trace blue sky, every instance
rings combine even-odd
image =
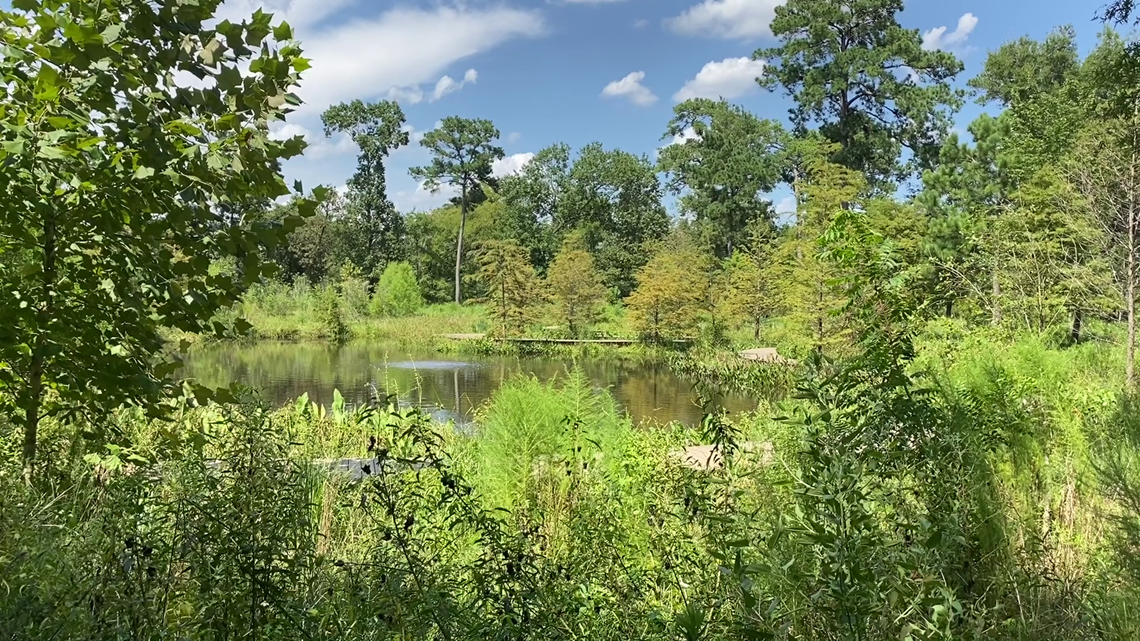
[[[222,10],[226,17],[241,17],[259,6],[292,23],[314,67],[305,73],[299,94],[308,103],[292,116],[278,135],[305,134],[311,145],[305,156],[287,163],[286,175],[311,187],[318,183],[341,186],[353,172],[356,150],[347,138],[324,139],[318,114],[329,105],[352,99],[398,99],[404,110],[415,139],[447,115],[489,118],[498,126],[508,158],[497,170],[507,173],[539,149],[559,141],[577,148],[593,141],[653,157],[676,102],[690,96],[724,97],[765,118],[786,119],[788,99],[761,89],[752,81],[763,65],[747,60],[757,48],[774,44],[768,28],[777,0],[462,0],[229,0]],[[899,21],[923,33],[927,46],[953,50],[966,64],[960,83],[979,72],[987,51],[1023,35],[1041,38],[1057,25],[1074,24],[1083,53],[1093,46],[1101,26],[1093,20],[1101,1],[909,0]],[[450,195],[426,193],[408,174],[407,168],[427,162],[427,153],[416,143],[393,154],[388,165],[389,195],[402,212],[435,207]],[[957,118],[962,129],[982,109],[969,103]],[[773,197],[777,203],[787,195],[778,191]]]

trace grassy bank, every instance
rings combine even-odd
[[[1061,350],[1033,337],[1001,342],[985,333],[933,326],[921,339],[910,377],[868,363],[804,365],[798,399],[767,403],[755,415],[710,418],[700,427],[632,425],[608,396],[591,389],[578,375],[548,385],[523,376],[503,386],[479,412],[474,433],[458,433],[394,406],[347,411],[299,403],[271,412],[246,404],[186,410],[175,423],[154,423],[126,410],[81,438],[72,424],[52,423],[43,430],[45,473],[30,487],[19,477],[15,431],[4,437],[0,488],[0,618],[15,638],[228,637],[256,634],[278,638],[880,639],[1132,639],[1140,627],[1133,605],[1140,594],[1134,563],[1140,472],[1140,426],[1117,390],[1118,349],[1092,344]],[[727,465],[709,473],[681,467],[669,453],[685,445],[716,441],[727,451]],[[377,456],[392,460],[357,484],[307,463],[314,459]],[[772,460],[735,448],[748,440],[775,444]],[[92,447],[101,440],[134,444],[131,451]]]

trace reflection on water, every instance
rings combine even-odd
[[[194,348],[187,358],[182,375],[214,388],[238,381],[260,390],[265,401],[278,406],[307,393],[312,401],[330,404],[334,389],[339,389],[349,403],[367,402],[373,393],[398,395],[402,402],[421,407],[439,420],[455,419],[457,423],[468,423],[474,410],[490,397],[502,382],[520,373],[531,374],[544,381],[565,375],[576,363],[569,359],[470,356],[458,361],[455,356],[382,344],[356,342],[341,346],[322,343],[261,342],[242,345],[231,344]],[[665,364],[588,360],[577,363],[584,374],[599,388],[608,389],[637,423],[644,420],[698,422],[703,414],[689,383],[676,377]],[[719,398],[719,404],[731,411],[754,410],[755,404],[745,398]]]

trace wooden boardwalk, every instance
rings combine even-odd
[[[591,344],[625,346],[642,343],[639,339],[629,338],[583,339],[539,338],[514,337],[497,337],[491,339],[501,342],[520,343],[555,344]],[[485,333],[468,333],[466,334],[443,334],[442,338],[453,340],[480,340],[488,338]],[[678,344],[690,344],[693,339],[676,339],[671,343]]]

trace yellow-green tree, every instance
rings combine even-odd
[[[771,274],[766,268],[767,254],[762,247],[747,249],[737,248],[725,263],[724,278],[725,287],[723,305],[728,316],[737,322],[745,322],[752,326],[754,339],[758,339],[763,321],[772,313],[774,306],[772,286],[770,279]]]
[[[689,244],[675,241],[662,247],[645,266],[636,273],[637,287],[627,300],[631,320],[634,326],[641,334],[654,340],[684,337],[693,333],[697,329],[703,313],[708,309],[708,289],[710,284],[708,256]]]
[[[560,322],[565,323],[571,335],[579,337],[590,324],[596,322],[606,298],[606,290],[591,254],[587,251],[581,234],[575,233],[568,236],[551,264],[546,279],[548,289],[553,299],[557,316]]]
[[[498,329],[505,334],[517,334],[522,332],[534,316],[535,308],[543,299],[542,284],[528,258],[527,251],[514,240],[490,240],[484,242],[478,256],[479,271],[476,276],[485,288]]]
[[[819,149],[805,157],[795,188],[797,200],[797,221],[777,246],[767,269],[768,279],[773,285],[774,299],[782,318],[782,325],[789,333],[791,342],[805,343],[812,349],[826,349],[846,342],[848,333],[844,316],[834,313],[843,306],[845,298],[835,284],[840,276],[835,265],[821,255],[819,240],[836,214],[846,207],[859,206],[860,196],[867,184],[859,173],[826,160],[829,145],[821,145]]]

